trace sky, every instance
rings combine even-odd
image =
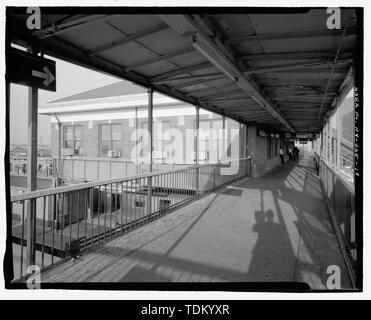
[[[93,89],[120,81],[121,79],[91,70],[57,59],[46,56],[45,57],[56,61],[56,80],[57,92],[51,92],[43,90],[38,90],[39,94],[39,108],[48,102],[78,93]],[[28,139],[27,135],[28,109],[28,87],[21,85],[11,84],[10,93],[10,144],[27,144]],[[51,129],[49,116],[38,115],[38,143],[46,144],[50,144]]]

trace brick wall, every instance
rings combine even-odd
[[[122,127],[122,159],[126,159],[130,160],[132,155],[132,151],[136,144],[134,133],[135,127],[141,128],[143,123],[147,124],[147,118],[141,118],[137,119],[116,119],[111,121],[107,120],[93,121],[84,121],[66,122],[62,123],[61,133],[62,147],[63,149],[63,137],[64,127],[68,125],[77,125],[82,126],[83,132],[83,157],[94,158],[99,157],[99,147],[100,125],[110,123],[115,124],[120,123]],[[181,163],[193,164],[192,153],[194,150],[194,139],[191,140],[188,146],[186,144],[186,130],[195,128],[195,115],[186,115],[177,117],[173,116],[163,117],[158,117],[154,118],[154,129],[162,122],[169,122],[169,129],[180,129],[183,140],[177,146],[183,149],[183,155]],[[238,134],[234,137],[229,138],[230,145],[228,157],[235,158],[243,157],[246,155],[245,146],[245,141],[246,137],[245,126],[240,125],[239,123],[230,119],[226,118],[226,128],[239,130]],[[54,123],[51,124],[52,150],[53,157],[57,157],[58,153],[58,125]],[[219,121],[217,126],[212,125],[209,127],[221,127],[222,117],[217,115],[204,115],[200,115],[200,120],[213,121]],[[154,150],[156,150],[156,143],[154,143]],[[171,141],[174,143],[174,137]]]

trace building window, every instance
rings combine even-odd
[[[100,132],[99,155],[102,156],[108,156],[121,157],[122,147],[122,128],[121,124],[102,124],[100,128]]]
[[[64,129],[63,140],[63,148],[72,150],[72,154],[75,155],[82,155],[83,153],[82,140],[82,126],[78,125],[79,126],[72,125],[70,126],[64,126],[63,131]]]

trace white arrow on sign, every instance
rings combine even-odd
[[[47,86],[55,80],[55,78],[54,76],[46,66],[43,69],[44,73],[39,71],[33,70],[32,71],[32,75],[39,78],[45,79],[43,82],[44,85]]]

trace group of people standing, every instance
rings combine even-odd
[[[294,161],[298,160],[299,156],[299,147],[298,149],[295,145],[293,148],[289,147],[286,147],[286,151],[284,149],[284,148],[282,145],[279,152],[282,165],[283,164],[285,163],[284,158],[284,157],[285,151],[287,155],[288,155],[289,159],[290,160],[294,160]]]

